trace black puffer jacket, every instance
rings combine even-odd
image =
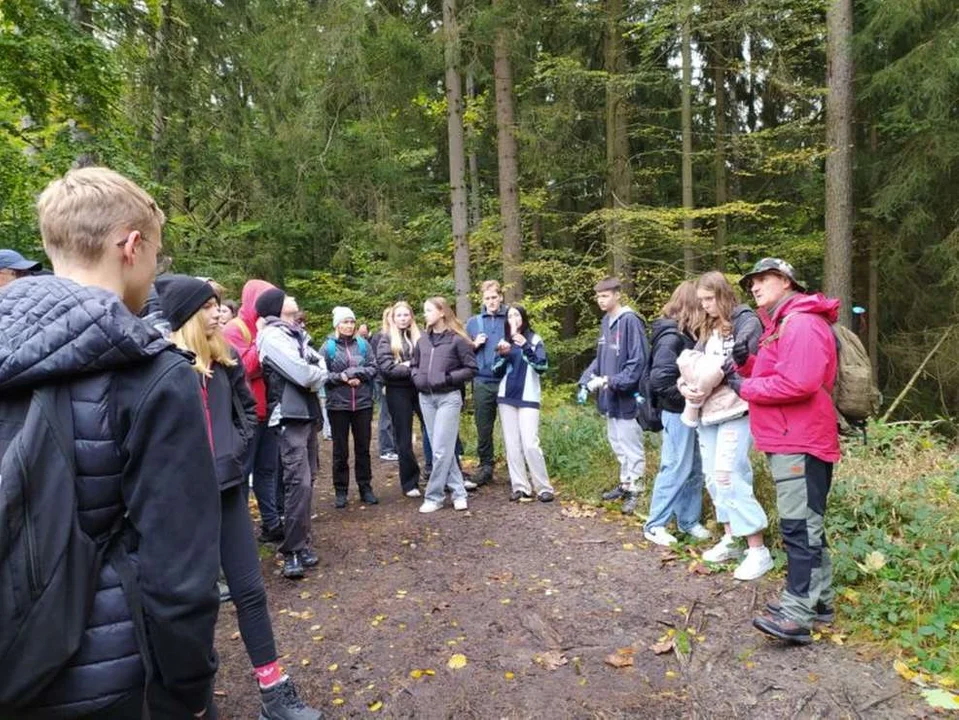
[[[320,350],[326,362],[329,373],[326,383],[326,401],[328,410],[344,410],[353,411],[373,408],[374,384],[377,374],[373,347],[369,341],[352,337],[335,338],[331,336],[322,345]],[[348,379],[357,379],[361,381],[357,387],[350,386],[344,379],[344,375]]]
[[[377,346],[376,359],[380,375],[386,387],[412,387],[412,370],[410,365],[404,365],[403,362],[411,362],[413,355],[413,346],[404,341],[399,360],[394,356],[389,337],[384,337]]]
[[[437,334],[430,331],[423,333],[415,347],[411,363],[413,384],[420,393],[442,393],[461,390],[477,373],[477,363],[473,348],[470,342],[449,329]]]
[[[219,564],[219,494],[196,374],[184,356],[125,308],[114,294],[51,276],[20,279],[0,293],[0,422],[17,420],[6,416],[12,399],[45,382],[68,382],[74,418],[79,518],[82,529],[93,537],[106,532],[120,515],[126,512],[139,540],[131,557],[137,568],[156,674],[155,682],[192,712],[202,711],[210,699],[217,664],[212,641],[219,603],[216,586]],[[73,718],[99,710],[143,685],[143,671],[134,636],[129,608],[115,571],[107,564],[101,572],[91,615],[80,650],[37,701],[44,717]]]
[[[695,339],[681,332],[676,321],[668,318],[659,318],[652,323],[652,356],[650,374],[650,388],[654,395],[656,405],[659,409],[681,414],[686,404],[676,384],[679,377],[679,371],[676,361],[683,350],[692,349],[695,345]]]
[[[238,361],[232,368],[216,363],[212,377],[206,380],[206,400],[210,413],[216,471],[221,491],[244,482],[243,466],[247,448],[257,424],[256,405],[246,381],[243,365]],[[236,360],[236,354],[231,350],[232,355]]]

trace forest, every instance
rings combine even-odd
[[[887,403],[914,379],[894,418],[934,420],[947,432],[959,401],[957,302],[959,279],[959,200],[952,184],[959,157],[959,8],[950,0],[428,0],[4,0],[0,17],[0,244],[42,258],[32,203],[47,182],[79,161],[110,165],[148,187],[166,211],[165,247],[178,271],[216,277],[237,294],[246,277],[260,276],[286,286],[323,330],[331,306],[348,303],[371,322],[396,298],[448,294],[462,314],[478,305],[478,282],[490,277],[506,280],[508,300],[522,297],[552,348],[559,379],[569,380],[596,336],[591,284],[610,270],[624,275],[633,303],[652,319],[679,279],[715,267],[737,277],[763,255],[789,258],[810,286],[838,296],[869,349]]]

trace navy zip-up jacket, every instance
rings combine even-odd
[[[484,304],[480,313],[470,318],[465,329],[470,338],[475,341],[476,337],[481,334],[487,334],[487,339],[484,345],[475,350],[478,369],[475,379],[486,384],[498,384],[500,379],[492,369],[499,356],[496,350],[496,345],[504,339],[506,317],[509,309],[508,305],[502,304],[495,314],[489,314]]]
[[[601,323],[601,330],[597,345],[597,355],[581,376],[579,384],[585,386],[593,376],[606,376],[609,384],[598,391],[597,404],[600,413],[614,419],[635,419],[637,415],[637,402],[635,396],[639,389],[641,380],[647,366],[648,344],[644,323],[634,311],[627,307],[622,307],[614,317],[605,314]]]
[[[501,378],[497,399],[497,403],[519,407],[540,408],[541,388],[539,376],[548,369],[548,361],[545,346],[541,338],[535,333],[525,332],[526,343],[522,347],[512,344],[509,353],[505,356],[499,355],[494,365],[494,373]]]

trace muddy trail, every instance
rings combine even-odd
[[[374,486],[381,503],[362,507],[352,487],[349,508],[335,511],[329,476],[330,443],[322,443],[322,471],[314,496],[314,544],[322,562],[299,583],[279,577],[279,560],[265,547],[263,563],[278,649],[303,698],[326,711],[327,717],[464,718],[922,718],[928,712],[885,659],[871,649],[842,644],[841,624],[808,647],[784,648],[751,629],[750,619],[781,582],[739,583],[727,571],[710,574],[687,553],[676,554],[645,542],[640,524],[611,513],[566,502],[509,503],[506,475],[471,496],[469,512],[416,513],[419,502],[401,495],[395,463],[374,461]],[[258,697],[230,603],[222,606],[216,644],[222,661],[216,691],[222,718],[256,718]]]

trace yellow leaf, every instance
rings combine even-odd
[[[341,705],[345,703],[345,699],[337,697],[339,698],[334,698],[331,702],[332,704],[337,706]]]
[[[916,672],[909,668],[907,664],[900,659],[896,659],[893,666],[896,672],[906,681],[910,682],[917,676]]]
[[[334,663],[329,666],[328,667],[328,671],[333,672],[335,672],[338,668],[338,663]]]
[[[511,603],[511,599],[509,598],[504,598],[500,600],[501,604],[507,605]]]
[[[311,661],[307,658],[305,658],[301,660],[301,665],[304,666],[309,666]]]
[[[332,687],[332,691],[334,694],[338,694],[342,692],[342,688],[339,684],[335,683],[334,683]]]
[[[821,640],[822,634],[818,632],[816,632],[811,634],[813,641],[817,641]]]
[[[835,644],[840,645],[840,646],[844,644],[844,639],[843,635],[839,634],[832,634],[830,640]]]
[[[319,631],[322,627],[321,625],[314,625],[310,627],[311,632],[314,632]]]
[[[413,669],[409,674],[409,676],[413,679],[418,679],[422,677],[423,675],[423,671],[418,669]]]
[[[632,543],[628,542],[622,544],[622,548],[627,551],[631,551],[635,549],[635,545]]]
[[[235,632],[231,635],[231,640],[239,640],[241,636],[239,631]]]
[[[676,672],[671,670],[667,670],[665,674],[666,679],[667,678],[674,678],[678,675],[677,674]]]
[[[308,591],[304,591],[299,594],[300,599],[308,599],[311,597],[311,593]]]
[[[456,670],[464,668],[467,664],[467,659],[465,655],[457,652],[456,654],[452,655],[446,666],[452,670]]]
[[[512,680],[515,678],[515,674],[512,672],[508,671],[504,673],[504,678],[507,680]]]
[[[347,650],[349,654],[353,655],[358,654],[362,651],[362,647],[361,646],[353,645],[354,646],[350,646]]]
[[[435,676],[436,672],[432,669],[427,669],[423,672],[428,676]]]
[[[382,701],[377,701],[367,706],[370,712],[377,712],[382,709],[383,705]]]
[[[311,636],[313,640],[318,642],[324,640],[326,636],[320,635]]]

